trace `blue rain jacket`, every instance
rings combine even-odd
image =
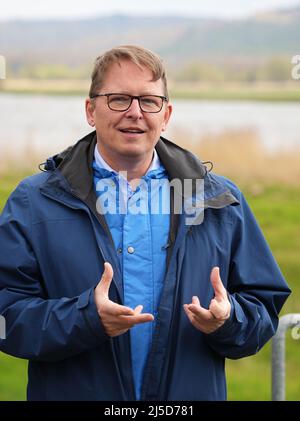
[[[63,153],[48,160],[45,167],[47,171],[24,180],[11,195],[0,218],[0,314],[6,318],[6,339],[0,339],[0,351],[29,360],[28,377],[28,400],[135,400],[130,351],[130,331],[113,339],[106,335],[94,301],[94,289],[100,279],[105,261],[112,262],[114,277],[110,290],[110,299],[123,303],[122,277],[111,234],[104,219],[96,212],[92,165],[96,137],[94,131]],[[144,373],[141,400],[226,400],[225,358],[235,359],[255,354],[275,333],[278,322],[278,314],[288,296],[290,291],[243,196],[236,186],[228,180],[207,172],[205,167],[194,155],[161,137],[156,146],[157,153],[171,180],[202,178],[205,187],[203,224],[188,226],[184,215],[171,215],[167,267],[152,342]],[[230,318],[214,333],[204,334],[192,326],[183,309],[183,304],[190,303],[192,295],[197,295],[206,309],[214,295],[210,280],[212,266],[219,266],[222,280],[228,291],[232,307]]]

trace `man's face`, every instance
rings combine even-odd
[[[130,108],[126,111],[114,111],[108,108],[107,101],[107,97],[98,97],[93,100],[86,99],[86,111],[88,123],[96,127],[98,147],[104,159],[112,166],[114,165],[118,170],[122,170],[122,163],[129,160],[138,161],[144,161],[151,160],[154,148],[159,138],[161,133],[166,127],[172,111],[172,106],[164,102],[162,110],[158,113],[146,113],[141,111],[137,100],[133,100]],[[112,64],[108,70],[102,88],[96,93],[119,93],[133,95],[158,95],[163,96],[164,92],[162,80],[152,81],[152,72],[145,67],[141,69],[136,65],[129,61],[120,61],[122,62]]]

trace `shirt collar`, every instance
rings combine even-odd
[[[97,142],[95,147],[94,154],[94,158],[95,162],[98,167],[106,170],[116,174],[117,175],[118,173],[109,166],[102,156],[97,147]],[[152,161],[150,166],[145,175],[146,175],[151,171],[159,169],[161,165],[158,155],[155,149],[154,148],[154,152]]]

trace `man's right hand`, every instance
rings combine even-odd
[[[100,281],[95,289],[95,301],[99,315],[107,335],[113,337],[124,333],[132,327],[137,324],[153,321],[155,317],[151,314],[145,313],[141,314],[143,307],[142,305],[138,305],[134,310],[128,307],[116,303],[110,300],[108,296],[109,289],[113,278],[113,270],[111,264],[105,261],[104,266],[104,271]]]

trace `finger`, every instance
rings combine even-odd
[[[134,315],[137,315],[141,313],[143,309],[143,305],[138,305],[134,310]]]
[[[204,321],[209,321],[213,319],[213,316],[210,311],[198,305],[194,304],[190,304],[189,303],[188,308],[199,321],[201,320]]]
[[[148,322],[150,322],[154,320],[154,316],[152,314],[148,313],[145,313],[135,316],[132,317],[134,324],[138,324]]]
[[[154,316],[152,314],[148,313],[144,313],[142,314],[130,316],[125,316],[121,315],[119,319],[123,321],[127,326],[131,327],[137,324],[140,324],[153,321],[154,320]]]
[[[229,300],[226,302],[224,299],[223,302],[219,302],[215,299],[213,299],[210,304],[209,309],[210,311],[216,319],[221,320],[219,321],[226,320],[230,315],[230,310],[231,308]]]
[[[209,311],[202,307],[199,299],[197,296],[193,296],[192,299],[192,304],[188,304],[188,309],[200,320],[202,320],[207,321],[212,319],[211,315]]]
[[[188,308],[188,305],[184,304],[184,309],[186,313],[189,320],[194,327],[204,333],[209,333],[210,331],[210,327],[206,325],[206,322],[200,321],[197,318]]]
[[[189,319],[192,324],[194,320],[194,316],[193,314],[189,309],[187,304],[184,304],[183,306],[186,314]]]
[[[195,316],[191,310],[190,311],[189,306],[188,304],[184,304],[183,306],[186,314],[187,314],[188,317],[191,322],[195,320]]]
[[[222,299],[226,296],[227,296],[226,290],[222,282],[220,275],[219,266],[218,268],[217,266],[212,269],[210,278],[215,293],[215,297],[218,299]]]
[[[104,265],[104,271],[98,285],[100,288],[101,293],[103,293],[107,298],[110,286],[112,281],[113,275],[113,269],[110,263],[109,262],[105,262]]]
[[[109,301],[106,308],[106,312],[113,316],[134,316],[135,314],[135,310],[134,310],[129,307],[118,304],[113,302],[114,301]]]
[[[192,304],[194,304],[200,306],[201,306],[199,298],[197,296],[193,296],[192,299]]]

